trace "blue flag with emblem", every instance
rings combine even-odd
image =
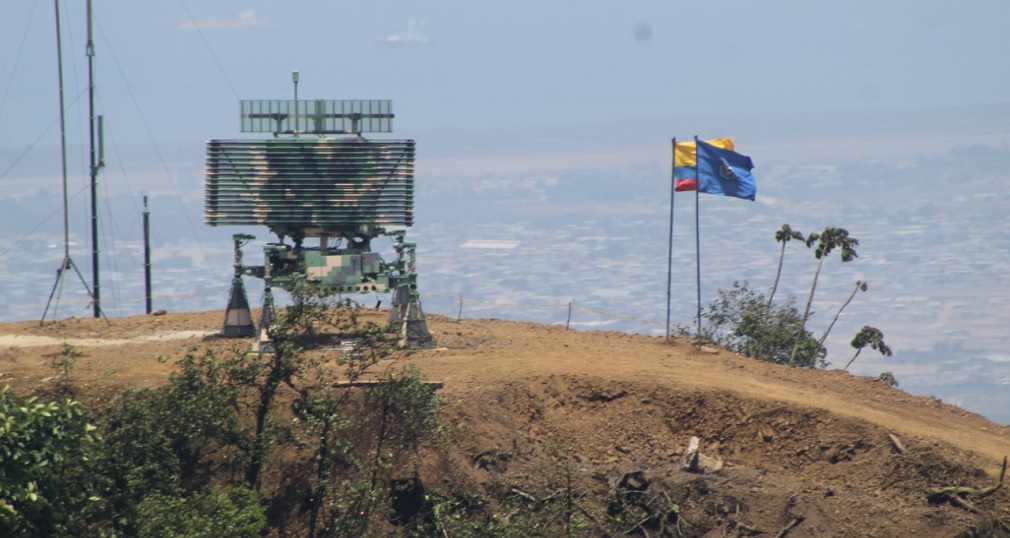
[[[751,200],[755,200],[756,192],[756,183],[751,171],[755,167],[750,157],[729,150],[723,149],[696,139],[697,147],[697,168],[698,192],[711,194],[728,196]]]

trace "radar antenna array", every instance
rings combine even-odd
[[[231,293],[222,336],[259,335],[260,344],[270,346],[267,332],[273,301],[271,289],[277,287],[290,291],[305,284],[326,292],[344,294],[393,293],[389,325],[400,333],[400,346],[415,348],[432,346],[417,291],[416,244],[405,241],[406,228],[413,224],[415,142],[411,140],[365,139],[363,133],[392,133],[392,102],[388,100],[298,100],[297,95],[298,74],[294,71],[295,100],[241,100],[241,133],[272,133],[272,139],[209,140],[206,153],[205,222],[209,225],[266,225],[278,240],[264,245],[264,265],[243,264],[241,248],[255,237],[245,234],[234,234],[235,262]],[[264,279],[264,307],[259,329],[253,329],[242,280],[243,275]],[[371,249],[371,241],[381,236],[390,239],[397,258],[388,262]],[[318,246],[305,244],[308,238],[318,239]]]

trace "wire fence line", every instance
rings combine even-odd
[[[123,296],[119,295],[112,298],[102,298],[102,310],[105,315],[119,317],[138,315],[142,315],[145,309],[147,297],[143,295],[133,295]],[[169,301],[173,310],[177,307],[179,302],[193,307],[181,306],[185,310],[200,309],[196,302],[207,297],[204,293],[195,291],[186,293],[160,294],[153,297],[155,303],[154,310],[166,309],[165,300]],[[88,297],[73,297],[54,300],[50,307],[50,314],[55,315],[64,314],[68,310],[84,308],[88,312],[82,317],[91,317],[92,299]],[[14,302],[0,302],[0,310],[5,316],[12,311],[38,310],[37,315],[41,316],[46,304],[46,300],[40,301]],[[8,321],[24,321],[30,319],[30,318]],[[226,302],[221,303],[226,306]]]
[[[462,319],[469,307],[476,307],[480,310],[534,309],[559,311],[565,315],[565,328],[571,328],[574,313],[579,312],[598,317],[624,320],[652,327],[665,327],[664,322],[618,312],[614,312],[580,305],[574,302],[560,303],[504,302],[469,297],[462,293],[434,293],[421,293],[422,304],[426,312]],[[202,307],[197,302],[205,303],[208,295],[197,292],[158,294],[153,298],[155,311],[165,307],[166,299],[173,309],[198,310]],[[107,312],[117,312],[123,310],[138,310],[137,316],[143,312],[146,299],[144,295],[117,296],[111,300],[105,300],[103,305]],[[75,307],[90,308],[91,302],[88,298],[61,299],[58,304],[60,311]],[[0,309],[7,311],[13,308],[23,309],[37,307],[41,313],[44,303],[32,301],[21,303],[0,303]],[[220,303],[223,311],[227,306],[226,294]],[[520,319],[520,321],[544,322],[542,319]]]
[[[627,314],[602,310],[578,305],[573,302],[563,303],[536,303],[491,301],[467,297],[461,293],[450,294],[440,293],[427,293],[421,295],[423,300],[426,297],[435,297],[453,300],[459,305],[455,314],[457,320],[462,319],[466,304],[478,305],[488,308],[527,308],[550,309],[562,309],[567,310],[567,316],[565,324],[566,328],[570,328],[573,311],[577,311],[599,316],[625,320],[652,326],[665,327],[665,322],[657,321]]]

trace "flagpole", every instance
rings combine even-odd
[[[672,138],[673,166],[671,166],[671,184],[669,232],[668,265],[667,293],[666,312],[666,330],[665,339],[669,343],[670,335],[671,301],[672,275],[673,240],[674,222],[674,206],[676,181],[674,170],[676,162],[676,138]]]
[[[701,271],[700,266],[701,262],[700,251],[700,222],[699,211],[700,207],[699,200],[700,196],[701,180],[698,170],[698,163],[699,159],[697,157],[698,137],[694,136],[696,153],[695,166],[695,176],[697,183],[695,191],[695,210],[696,224],[695,228],[696,232],[696,273],[697,295],[697,329],[698,341],[700,345],[702,336],[701,321],[702,314],[701,303]]]

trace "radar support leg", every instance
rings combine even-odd
[[[255,352],[270,353],[274,353],[274,346],[269,332],[269,328],[272,322],[273,316],[273,301],[271,289],[267,286],[264,290],[263,304],[259,324],[256,333],[256,339],[250,349]]]
[[[256,329],[252,321],[252,316],[242,278],[239,274],[233,278],[229,300],[221,336],[230,338],[249,337],[256,335]]]
[[[243,273],[242,254],[242,247],[254,237],[246,234],[233,234],[234,250],[234,274],[224,323],[220,337],[248,337],[257,335],[252,320],[252,316],[242,278]]]
[[[411,349],[424,348],[430,348],[434,346],[433,338],[427,328],[425,317],[422,308],[416,282],[416,244],[409,242],[405,242],[403,232],[398,232],[394,237],[394,248],[397,252],[398,258],[396,265],[400,273],[394,289],[390,314],[390,326],[398,330],[399,336],[398,346]]]
[[[399,338],[398,343],[400,347],[412,349],[429,348],[434,345],[432,336],[427,328],[426,321],[421,305],[419,295],[414,287],[410,285],[401,285],[394,290],[392,304],[390,312],[390,325],[398,329]]]

